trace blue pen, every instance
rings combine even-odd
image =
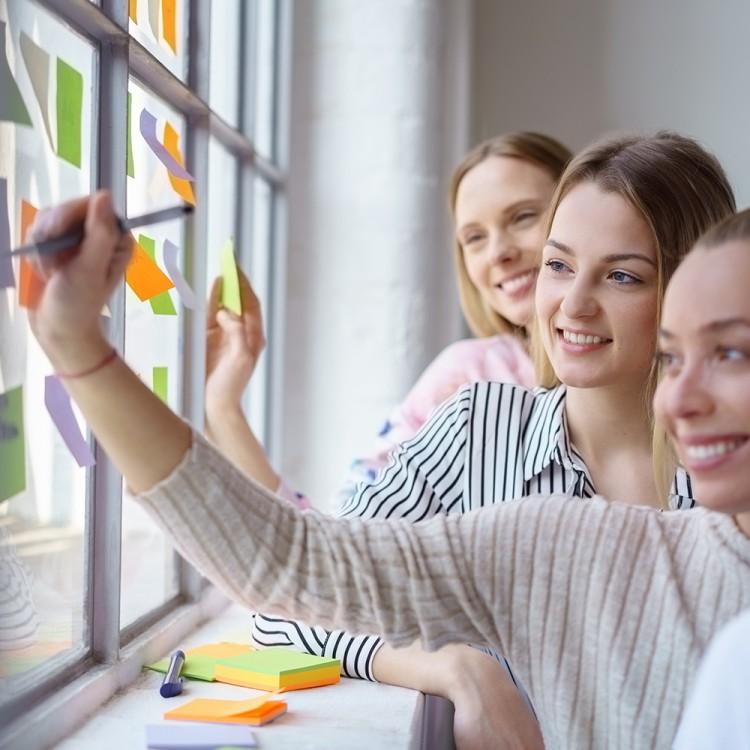
[[[162,697],[167,698],[176,696],[182,694],[183,688],[184,678],[178,676],[183,666],[185,659],[184,651],[178,650],[172,654],[169,666],[160,688],[160,693]]]

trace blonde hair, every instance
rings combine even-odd
[[[750,208],[722,220],[706,231],[697,241],[690,253],[711,251],[723,245],[736,241],[750,241]],[[665,431],[659,424],[654,427],[654,467],[657,480],[670,482],[678,462],[673,446]]]
[[[456,199],[460,183],[469,171],[488,158],[493,156],[513,158],[528,162],[545,170],[556,182],[572,155],[566,147],[551,137],[538,133],[521,131],[497,136],[480,144],[467,154],[455,169],[450,182],[449,197],[451,215],[455,223]],[[462,250],[458,241],[454,239],[454,255],[460,304],[467,323],[473,334],[478,337],[485,337],[508,332],[518,333],[517,327],[490,307],[483,299],[468,275]]]
[[[549,235],[554,214],[562,200],[576,185],[588,182],[595,183],[603,192],[617,194],[626,200],[650,227],[657,248],[657,321],[660,317],[664,290],[676,267],[706,230],[735,211],[735,199],[728,179],[718,160],[693,139],[668,131],[662,131],[650,136],[631,134],[610,136],[591,145],[574,157],[559,180],[547,213],[545,237]],[[666,496],[675,465],[668,442],[654,430],[654,469],[660,495]],[[540,340],[538,324],[532,327],[532,348],[538,384],[553,388],[559,382]],[[658,370],[654,364],[644,384],[644,408],[653,427],[652,399]]]

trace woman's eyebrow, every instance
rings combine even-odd
[[[603,256],[601,260],[607,263],[613,263],[631,260],[637,260],[645,262],[656,268],[657,264],[654,259],[646,255],[640,253],[625,252],[621,253],[616,253]],[[545,244],[553,247],[569,255],[575,255],[574,251],[567,245],[552,238],[548,238]]]

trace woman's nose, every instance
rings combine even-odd
[[[656,405],[663,414],[673,419],[679,418],[684,419],[693,416],[701,416],[711,413],[714,407],[714,402],[710,394],[710,390],[705,382],[706,376],[701,367],[697,366],[682,367],[679,373],[672,375],[667,374],[658,385],[655,400]]]
[[[598,305],[594,291],[586,280],[581,277],[576,277],[569,285],[561,302],[560,307],[562,313],[567,317],[571,319],[590,316],[596,313],[598,309]]]
[[[512,233],[505,231],[498,231],[492,235],[490,243],[490,260],[494,263],[501,263],[516,259],[520,252],[519,248]]]

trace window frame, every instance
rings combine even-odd
[[[111,191],[115,208],[123,216],[126,206],[127,91],[131,76],[185,117],[185,154],[195,180],[198,203],[185,232],[185,276],[193,281],[206,278],[207,202],[209,143],[213,136],[236,160],[238,193],[234,218],[238,263],[250,272],[263,269],[268,296],[264,320],[272,355],[263,358],[251,386],[255,425],[273,460],[279,456],[286,259],[287,186],[291,82],[292,0],[275,0],[274,49],[274,152],[266,156],[256,152],[252,138],[254,112],[254,44],[241,42],[238,69],[238,127],[231,126],[209,107],[210,0],[187,0],[187,78],[181,81],[129,34],[128,0],[29,0],[68,25],[95,47],[94,89],[98,94],[100,110],[94,141],[93,184]],[[138,676],[143,663],[160,657],[200,623],[221,611],[228,600],[185,561],[179,560],[179,595],[121,629],[120,624],[122,477],[98,445],[94,445],[96,464],[87,475],[86,492],[84,652],[46,661],[39,682],[0,706],[0,746],[46,748],[63,739],[103,702]],[[197,312],[183,316],[182,389],[181,415],[198,428],[203,427],[203,390],[205,359],[204,316]],[[262,178],[271,188],[269,245],[260,251],[252,246],[255,179]],[[123,282],[110,301],[112,343],[121,351],[124,344],[125,298]],[[240,40],[256,33],[255,2],[240,2]]]

